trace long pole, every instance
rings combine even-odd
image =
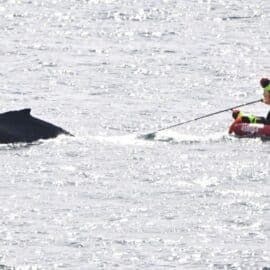
[[[155,136],[155,134],[161,131],[165,130],[179,126],[195,121],[212,116],[218,114],[231,110],[232,110],[235,108],[237,108],[253,104],[264,101],[262,100],[264,99],[261,99],[257,100],[249,102],[235,106],[225,109],[215,112],[204,115],[199,117],[182,122],[166,127],[162,128],[150,133],[146,134],[142,136],[145,139],[153,139]]]

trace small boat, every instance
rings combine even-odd
[[[257,124],[245,123],[242,122],[234,124],[230,129],[230,132],[233,133],[238,137],[258,138],[266,139],[270,139],[270,125],[262,124]]]

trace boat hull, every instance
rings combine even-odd
[[[233,126],[232,133],[239,137],[252,137],[257,138],[255,137],[264,138],[270,138],[270,125],[258,124],[242,123],[238,123]]]

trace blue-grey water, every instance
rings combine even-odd
[[[269,48],[270,44],[270,6],[268,0],[148,0],[0,0],[0,76],[1,112],[31,107],[33,115],[63,127],[73,133],[76,137],[61,137],[31,144],[0,145],[0,270],[79,269],[267,269],[270,265],[270,193],[269,166],[270,144],[256,139],[237,139],[226,134],[232,120],[230,111],[159,133],[153,141],[140,140],[137,135],[260,98],[262,93],[258,83],[261,77],[270,76]],[[263,104],[256,104],[243,109],[264,116],[270,108]]]

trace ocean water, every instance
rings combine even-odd
[[[270,199],[269,166],[270,144],[257,139],[239,139],[228,135],[228,127],[232,121],[231,113],[227,112],[158,133],[154,140],[144,140],[137,136],[184,121],[260,98],[262,94],[259,84],[260,77],[269,76],[270,6],[268,0],[211,0],[149,0],[1,0],[0,5],[0,74],[1,112],[31,107],[33,115],[69,130],[75,137],[61,136],[55,139],[28,144],[0,145],[0,270],[79,269],[255,269],[270,269]],[[263,104],[255,104],[242,109],[256,114],[265,115],[270,108]]]

